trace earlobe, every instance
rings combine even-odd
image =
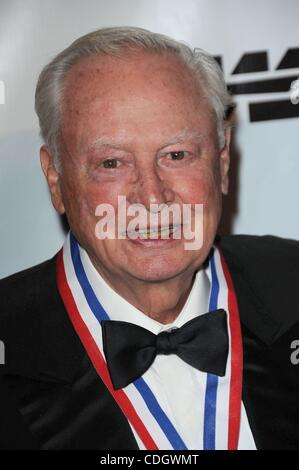
[[[51,196],[52,203],[54,207],[59,214],[63,214],[65,211],[61,193],[60,184],[61,176],[57,170],[54,165],[52,156],[47,146],[43,145],[40,150],[40,157],[41,165],[42,169],[47,181]]]
[[[221,189],[223,194],[226,195],[228,194],[229,184],[229,177],[230,155],[230,149],[231,129],[226,127],[225,132],[225,144],[220,153],[220,160],[221,182]]]

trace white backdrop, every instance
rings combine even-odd
[[[0,277],[4,276],[37,263],[53,255],[61,246],[64,234],[60,221],[52,208],[47,189],[39,165],[39,145],[37,119],[34,113],[34,92],[38,75],[44,65],[55,55],[77,37],[102,26],[129,25],[139,26],[170,35],[195,47],[201,47],[222,58],[225,75],[229,83],[286,76],[299,77],[299,63],[288,70],[274,71],[287,49],[299,47],[299,4],[298,0],[169,0],[21,0],[0,0],[0,80],[5,84],[5,104],[0,104],[0,200],[1,221],[0,232]],[[249,122],[248,101],[288,98],[288,93],[272,93],[264,95],[238,96],[238,123],[235,130],[236,175],[233,179],[233,189],[237,191],[237,201],[231,196],[228,202],[234,213],[232,233],[271,234],[298,239],[299,228],[298,211],[298,180],[299,170],[298,147],[298,118],[288,118],[258,122]],[[267,51],[269,63],[268,70],[247,74],[230,76],[243,53]]]

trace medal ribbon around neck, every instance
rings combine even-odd
[[[86,274],[81,260],[79,246],[71,231],[57,257],[57,280],[59,292],[72,323],[94,367],[110,393],[130,423],[140,448],[148,450],[189,450],[173,424],[161,406],[143,377],[136,380],[123,389],[115,391],[112,385],[103,350],[101,325],[100,321],[110,319],[94,292]],[[211,283],[209,311],[223,308],[228,312],[229,351],[226,375],[223,377],[207,374],[205,397],[202,405],[204,416],[202,433],[203,437],[202,450],[212,450],[220,448],[232,450],[237,449],[239,436],[242,384],[242,343],[237,302],[231,277],[224,259],[218,247],[214,247],[211,252],[208,273]]]

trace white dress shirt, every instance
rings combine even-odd
[[[206,373],[199,371],[183,361],[175,354],[168,355],[157,355],[152,365],[145,373],[143,377],[153,392],[158,401],[179,433],[188,449],[197,450],[202,448],[203,434],[203,399],[197,399],[201,393],[204,398],[206,383]],[[162,324],[149,317],[129,303],[109,286],[94,267],[86,251],[80,247],[81,258],[86,274],[95,293],[111,320],[126,321],[144,328],[156,334],[174,327],[180,327],[197,316],[208,312],[208,307],[210,287],[210,281],[204,269],[198,270],[191,290],[183,309],[172,324]],[[252,450],[256,448],[244,406],[242,401],[241,406],[241,417],[238,450]],[[143,444],[133,428],[132,430],[140,448],[144,449]]]

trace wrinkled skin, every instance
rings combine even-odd
[[[163,54],[136,52],[125,59],[102,57],[92,57],[82,60],[70,70],[65,82],[65,92],[62,110],[61,141],[61,175],[55,170],[49,150],[45,145],[41,150],[41,161],[50,188],[53,205],[60,214],[66,213],[70,227],[82,246],[86,249],[94,265],[110,285],[129,301],[146,314],[163,323],[173,320],[179,312],[190,290],[195,271],[199,268],[207,256],[215,236],[221,212],[221,197],[228,189],[229,147],[229,131],[226,131],[226,145],[219,149],[214,116],[202,88],[192,74],[174,56]],[[95,207],[102,202],[112,204],[117,212],[117,195],[126,196],[128,203],[142,203],[148,210],[151,203],[204,204],[203,246],[198,250],[185,251],[184,240],[172,240],[165,243],[133,243],[130,239],[120,240],[98,240],[95,235],[95,226],[98,220],[95,214]],[[184,152],[182,159],[176,159],[173,152]]]

